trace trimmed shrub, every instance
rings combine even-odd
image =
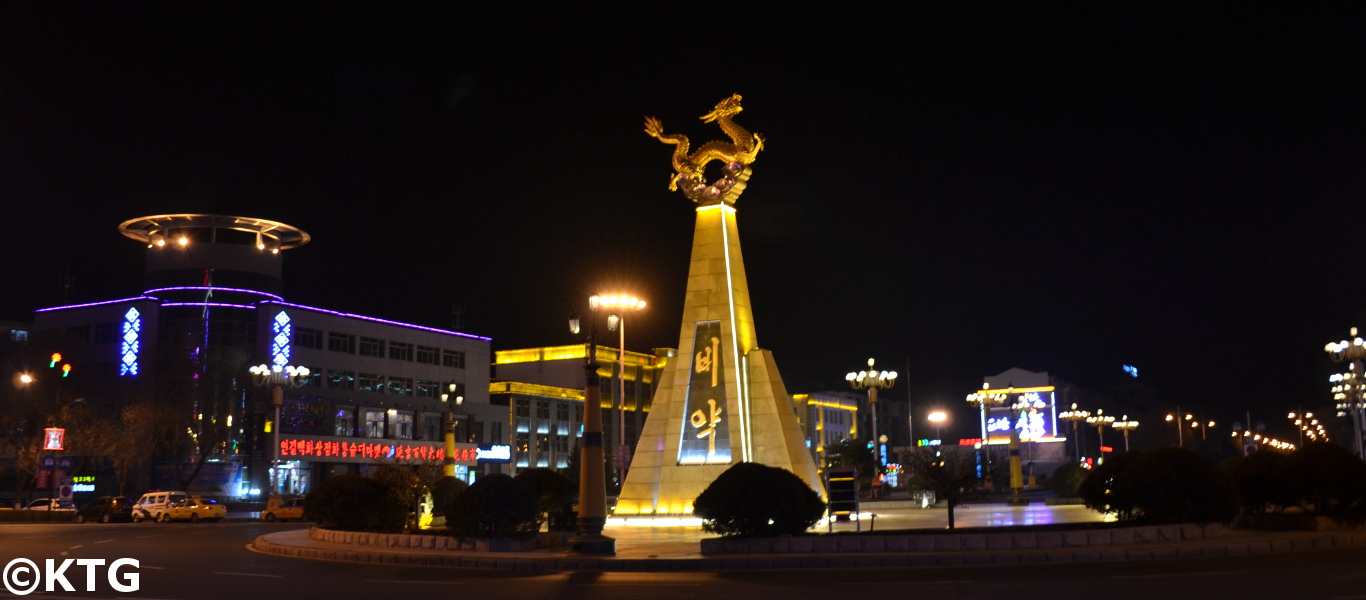
[[[1240,504],[1244,513],[1264,513],[1270,510],[1278,510],[1295,505],[1298,501],[1297,494],[1288,484],[1284,471],[1285,455],[1268,451],[1260,451],[1251,455],[1228,460],[1220,464],[1220,469],[1232,479],[1238,491]]]
[[[430,489],[433,505],[433,514],[438,515],[445,515],[455,498],[468,489],[469,485],[462,480],[454,477],[442,477]]]
[[[1298,503],[1313,513],[1346,522],[1366,522],[1366,464],[1343,447],[1329,443],[1319,442],[1308,444],[1287,456],[1281,464],[1276,481],[1292,490]]]
[[[305,507],[305,519],[346,530],[365,530],[374,528],[389,529],[402,529],[407,512],[407,506],[383,484],[367,477],[347,474],[326,479],[309,497]]]
[[[1123,499],[1114,494],[1114,488],[1119,478],[1130,464],[1139,456],[1140,452],[1123,452],[1115,455],[1093,468],[1078,487],[1077,493],[1087,507],[1103,513],[1115,513],[1120,520],[1131,520],[1133,507],[1127,498]]]
[[[545,468],[531,468],[521,472],[513,479],[528,488],[537,502],[540,520],[544,521],[547,515],[559,515],[562,519],[565,513],[571,511],[572,504],[577,495],[577,485],[556,470]]]
[[[730,536],[768,536],[803,533],[816,523],[824,513],[826,506],[819,494],[814,491],[800,478],[789,471],[756,463],[741,462],[726,470],[702,492],[694,502],[694,514],[702,519],[704,531]]]
[[[1077,497],[1081,484],[1090,473],[1078,464],[1068,463],[1057,468],[1048,481],[1049,489],[1059,498],[1072,498]]]
[[[1160,448],[1145,452],[1120,454],[1095,469],[1082,484],[1079,492],[1088,507],[1106,512],[1114,512],[1121,521],[1149,524],[1196,522],[1229,522],[1237,512],[1237,491],[1231,479],[1207,460],[1188,450],[1177,448]]]
[[[524,484],[504,474],[492,474],[481,477],[466,490],[455,498],[446,514],[448,527],[455,535],[475,537],[501,537],[535,533],[539,528],[539,512],[537,502],[530,489]]]

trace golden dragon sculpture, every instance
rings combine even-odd
[[[734,94],[717,104],[713,110],[700,118],[704,123],[717,122],[730,141],[715,140],[706,143],[690,153],[690,140],[683,134],[664,134],[662,122],[654,117],[645,117],[645,133],[675,147],[671,162],[676,172],[670,179],[669,188],[672,192],[682,187],[686,196],[696,202],[708,204],[723,202],[730,204],[737,199],[750,175],[749,166],[763,148],[765,139],[762,135],[750,132],[733,121],[732,117],[743,110],[740,94]],[[709,185],[705,180],[705,167],[713,160],[723,161],[722,177]]]

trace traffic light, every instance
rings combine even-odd
[[[62,377],[64,378],[68,377],[72,369],[71,364],[67,363],[68,364],[63,364],[62,369]]]
[[[58,362],[62,361],[62,354],[58,352],[54,352],[50,357],[50,361],[49,368],[55,368]]]

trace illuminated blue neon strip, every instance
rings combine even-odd
[[[230,292],[259,295],[276,300],[284,300],[281,296],[255,290],[207,286],[183,286],[181,287],[173,287],[159,288],[143,291],[144,295],[151,296],[156,293],[160,292],[177,291],[206,291]]]
[[[491,341],[490,337],[481,336],[429,327],[346,313],[284,302],[272,301],[263,301],[261,305],[276,305],[328,314],[343,317],[426,331],[485,341]]]
[[[144,300],[157,300],[156,298],[145,296],[134,297],[122,299],[88,303],[75,305],[70,305],[37,309],[33,312],[46,312],[60,310],[81,308],[129,302]]]

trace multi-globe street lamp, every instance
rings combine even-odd
[[[456,474],[455,454],[456,432],[455,410],[463,404],[463,395],[458,394],[459,384],[454,381],[447,383],[447,391],[441,394],[441,400],[446,408],[445,417],[443,425],[444,433],[444,445],[445,455],[443,459],[443,469],[442,476],[446,478],[454,478]]]
[[[602,535],[606,520],[605,458],[604,453],[599,367],[596,361],[596,335],[597,313],[602,304],[600,296],[594,295],[589,298],[590,316],[588,351],[584,367],[586,375],[580,465],[578,535],[570,540],[571,551],[582,554],[615,555],[615,539]],[[573,313],[568,321],[571,333],[578,335],[581,330],[578,315]]]
[[[627,294],[599,295],[599,301],[602,308],[615,311],[608,315],[608,329],[619,333],[619,348],[617,368],[618,389],[619,395],[615,405],[618,421],[616,463],[619,481],[624,481],[627,465],[630,459],[630,455],[626,432],[625,419],[626,390],[625,383],[625,312],[643,309],[646,305],[645,301]]]
[[[1110,425],[1113,429],[1119,430],[1122,432],[1125,444],[1125,450],[1127,453],[1130,449],[1129,444],[1129,434],[1131,430],[1136,429],[1139,425],[1139,421],[1131,421],[1125,414],[1121,419],[1114,422]]]
[[[1332,375],[1329,380],[1333,385],[1332,390],[1339,414],[1351,417],[1354,438],[1354,454],[1363,458],[1363,399],[1362,387],[1366,384],[1366,370],[1362,367],[1366,359],[1366,343],[1357,335],[1357,327],[1350,328],[1351,341],[1344,340],[1326,345],[1325,350],[1332,361],[1348,363],[1348,372]]]
[[[271,491],[268,497],[267,509],[279,508],[278,485],[279,454],[280,450],[279,434],[282,427],[280,419],[284,387],[296,388],[302,386],[310,375],[310,370],[304,366],[270,365],[262,364],[248,368],[256,386],[272,388],[272,403],[274,414],[274,420],[272,425],[271,480]]]
[[[846,375],[846,379],[855,390],[867,389],[870,403],[872,426],[872,434],[870,438],[874,443],[875,465],[880,476],[882,466],[881,455],[877,446],[879,437],[877,419],[877,390],[891,388],[894,384],[898,374],[894,371],[878,371],[874,369],[875,360],[870,357],[867,362],[868,369],[860,372],[851,372]]]
[[[1080,452],[1081,440],[1079,434],[1079,423],[1085,420],[1092,415],[1089,411],[1079,410],[1076,403],[1072,403],[1070,410],[1062,412],[1058,414],[1059,418],[1070,422],[1072,425],[1074,441],[1073,445],[1075,449],[1077,462],[1080,463]]]
[[[1095,415],[1085,418],[1086,422],[1091,425],[1096,427],[1098,432],[1098,440],[1100,448],[1100,456],[1103,461],[1104,452],[1103,431],[1106,426],[1109,426],[1115,422],[1114,416],[1103,414],[1103,409],[1098,409]]]
[[[1328,437],[1327,433],[1322,423],[1315,417],[1313,412],[1300,413],[1290,412],[1288,417],[1296,427],[1299,432],[1299,443],[1303,447],[1305,435],[1309,436],[1311,442],[1316,441],[1327,441]]]

